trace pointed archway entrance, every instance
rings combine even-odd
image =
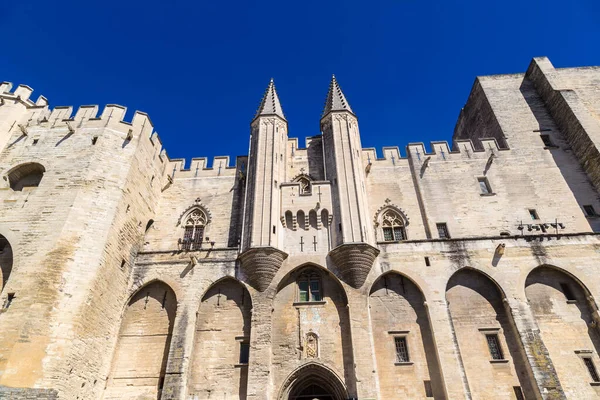
[[[300,367],[290,374],[284,383],[280,392],[279,400],[346,400],[348,397],[345,386],[338,376],[334,371],[322,364],[318,363],[309,363]]]

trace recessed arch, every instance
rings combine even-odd
[[[252,356],[249,352],[249,343],[251,331],[251,321],[252,299],[246,287],[235,278],[228,276],[216,281],[208,288],[202,297],[197,314],[194,342],[188,391],[188,397],[208,398],[213,394],[217,393],[227,398],[245,398],[246,394],[248,378],[248,357]]]
[[[274,382],[281,382],[295,370],[308,362],[317,362],[339,372],[351,392],[355,391],[355,383],[352,378],[354,367],[347,295],[341,283],[331,272],[319,265],[312,263],[304,263],[291,270],[279,281],[273,301],[272,321],[281,321],[272,325],[272,362],[279,367],[272,371]],[[315,277],[320,284],[320,297],[308,297],[307,301],[301,297],[302,283],[305,277]]]
[[[155,280],[141,287],[129,300],[125,309],[113,360],[105,397],[109,398],[117,394],[127,397],[150,396],[160,399],[165,376],[177,305],[174,291],[164,282]]]
[[[530,270],[525,282],[525,293],[530,307],[539,329],[541,338],[553,363],[556,373],[567,398],[593,398],[597,396],[596,390],[588,384],[593,380],[585,360],[586,358],[599,369],[600,336],[598,330],[598,323],[592,315],[597,307],[587,287],[573,274],[560,268],[550,265],[542,265]]]
[[[291,372],[285,380],[279,391],[278,400],[292,400],[313,399],[309,395],[316,396],[315,398],[326,400],[344,400],[348,399],[348,391],[345,385],[338,375],[334,370],[323,364],[316,362],[309,362],[300,366]],[[320,391],[316,394],[312,391]]]
[[[12,246],[8,240],[4,235],[0,234],[0,293],[2,293],[4,288],[7,283],[13,268],[14,259],[13,250]]]
[[[398,271],[390,271],[377,278],[369,292],[369,303],[371,330],[374,338],[375,354],[382,398],[398,398],[400,393],[407,398],[425,398],[430,384],[431,392],[436,400],[445,398],[443,381],[439,366],[436,348],[425,298],[422,291],[414,281]],[[406,374],[408,365],[398,365],[402,363],[410,363],[410,373]],[[397,349],[399,340],[404,348]],[[404,350],[400,355],[399,350]]]
[[[498,397],[507,396],[514,396],[514,387],[520,386],[526,398],[537,398],[538,394],[531,369],[524,355],[524,350],[515,326],[511,312],[502,289],[494,280],[482,271],[471,268],[462,268],[451,276],[446,287],[446,299],[457,350],[460,354],[469,388],[474,397],[484,397],[490,393],[496,393]]]
[[[8,171],[6,178],[10,186],[13,191],[18,191],[29,190],[33,188],[38,187],[46,171],[44,166],[36,162],[22,163]]]

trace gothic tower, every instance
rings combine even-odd
[[[330,253],[331,258],[340,270],[341,274],[350,285],[357,288],[363,284],[379,252],[374,246],[374,234],[369,220],[367,198],[365,184],[365,173],[361,157],[362,150],[357,119],[343,93],[337,81],[333,75],[321,120],[321,127],[325,157],[325,178],[332,183],[333,218],[332,231],[334,249]]]
[[[273,81],[271,79],[251,126],[251,132],[245,205],[244,226],[242,241],[242,253],[241,257],[243,271],[254,287],[261,291],[266,289],[283,261],[288,255],[281,250],[281,240],[282,234],[279,229],[280,203],[279,184],[285,181],[285,157],[287,138],[287,123]]]

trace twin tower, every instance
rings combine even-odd
[[[302,199],[305,203],[310,202],[311,210],[326,210],[330,216],[324,225],[328,235],[327,262],[345,282],[357,289],[362,286],[379,252],[374,246],[375,236],[369,219],[364,164],[358,122],[336,79],[332,78],[320,123],[322,133],[321,137],[322,161],[317,164],[319,181],[308,174],[301,174],[313,184],[318,184],[319,193],[302,193],[299,183],[297,192],[284,191],[286,184],[298,177],[290,170],[294,149],[288,146],[288,125],[272,79],[251,125],[250,147],[246,180],[246,194],[241,243],[242,251],[241,256],[242,270],[251,284],[260,291],[265,290],[288,255],[286,251],[286,235],[279,222],[284,220],[284,204],[289,196],[310,195]]]

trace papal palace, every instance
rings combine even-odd
[[[148,115],[139,111],[127,122],[125,106],[49,106],[46,97],[33,98],[30,86],[0,83],[0,399],[137,400],[401,400],[405,399],[468,400],[600,399],[600,67],[556,68],[544,57],[532,59],[525,73],[477,77],[457,120],[451,142],[411,143],[404,147],[362,148],[358,110],[351,108],[352,93],[344,93],[333,76],[321,115],[305,116],[320,122],[320,133],[302,140],[289,137],[284,104],[271,80],[254,117],[248,104],[249,135],[248,156],[185,159],[169,159]]]

